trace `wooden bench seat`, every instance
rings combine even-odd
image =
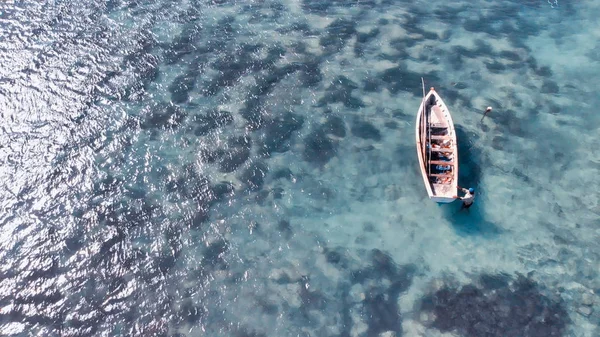
[[[454,150],[450,148],[432,148],[431,151],[434,152],[454,152]]]
[[[431,174],[428,176],[433,177],[444,177],[453,178],[454,175],[451,173],[447,174]]]
[[[453,166],[454,164],[454,162],[452,161],[443,161],[434,160],[430,161],[430,164],[437,165],[449,165]]]
[[[453,139],[448,135],[432,135],[431,134],[430,139],[435,140],[448,140]]]
[[[429,126],[433,128],[448,128],[448,125],[443,123],[430,123]]]

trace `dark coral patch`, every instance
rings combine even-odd
[[[445,287],[424,298],[422,308],[427,311],[433,312],[435,318],[432,323],[434,327],[444,332],[457,331],[462,335],[470,337],[491,336],[521,336],[525,337],[534,336],[564,336],[569,318],[563,303],[560,299],[551,299],[543,295],[535,282],[527,278],[520,276],[514,281],[505,275],[483,275],[478,283],[466,285],[459,289],[451,287]]]
[[[194,132],[196,136],[203,136],[211,131],[230,124],[233,122],[233,117],[231,113],[227,111],[215,110],[209,112],[205,115],[202,115],[195,118],[195,122],[196,126]]]
[[[381,141],[381,132],[374,125],[367,121],[355,120],[351,128],[351,131],[354,136],[364,139],[370,139],[376,141]]]
[[[177,106],[172,104],[158,103],[148,109],[146,109],[144,119],[141,124],[142,129],[160,128],[170,129],[178,127],[183,121],[187,114],[184,110]]]
[[[337,137],[345,137],[346,133],[346,129],[344,121],[339,117],[337,116],[330,116],[327,120],[322,126],[323,131],[328,134],[333,135]]]
[[[279,118],[269,121],[265,127],[264,146],[264,150],[267,155],[276,152],[284,152],[288,150],[289,146],[289,141],[295,131],[297,131],[301,129],[305,119],[301,116],[288,112]]]
[[[334,141],[329,138],[325,132],[321,129],[317,129],[307,136],[304,141],[305,146],[304,151],[304,159],[309,162],[316,164],[324,164],[334,157],[336,153],[336,145]]]

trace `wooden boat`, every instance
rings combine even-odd
[[[417,151],[421,172],[429,198],[437,203],[449,203],[455,201],[453,197],[457,195],[458,171],[458,152],[455,128],[448,108],[442,99],[432,86],[426,95],[423,81],[423,98],[417,114],[416,125],[416,137]]]

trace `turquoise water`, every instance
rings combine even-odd
[[[594,90],[600,70],[598,3],[537,0],[497,2],[285,0],[281,1],[113,1],[11,1],[0,3],[1,208],[0,335],[11,336],[600,336],[598,216],[596,138],[600,120],[595,109],[600,101]],[[459,185],[477,189],[475,206],[460,213],[460,202],[440,206],[428,200],[417,164],[413,125],[422,94],[421,77],[445,99],[453,116],[459,139]],[[494,110],[481,120],[487,105]]]

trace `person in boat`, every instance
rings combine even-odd
[[[451,144],[451,142],[450,140],[446,140],[439,143],[437,142],[432,142],[432,148],[436,149],[443,148],[450,148]]]
[[[445,177],[436,177],[435,183],[436,182],[438,184],[450,184],[452,182],[453,178],[451,175],[449,175]]]
[[[459,198],[462,202],[461,210],[464,209],[468,209],[474,202],[475,194],[475,190],[472,188],[467,189],[459,187],[463,193],[465,193],[466,194],[462,197],[455,196],[455,198]]]

